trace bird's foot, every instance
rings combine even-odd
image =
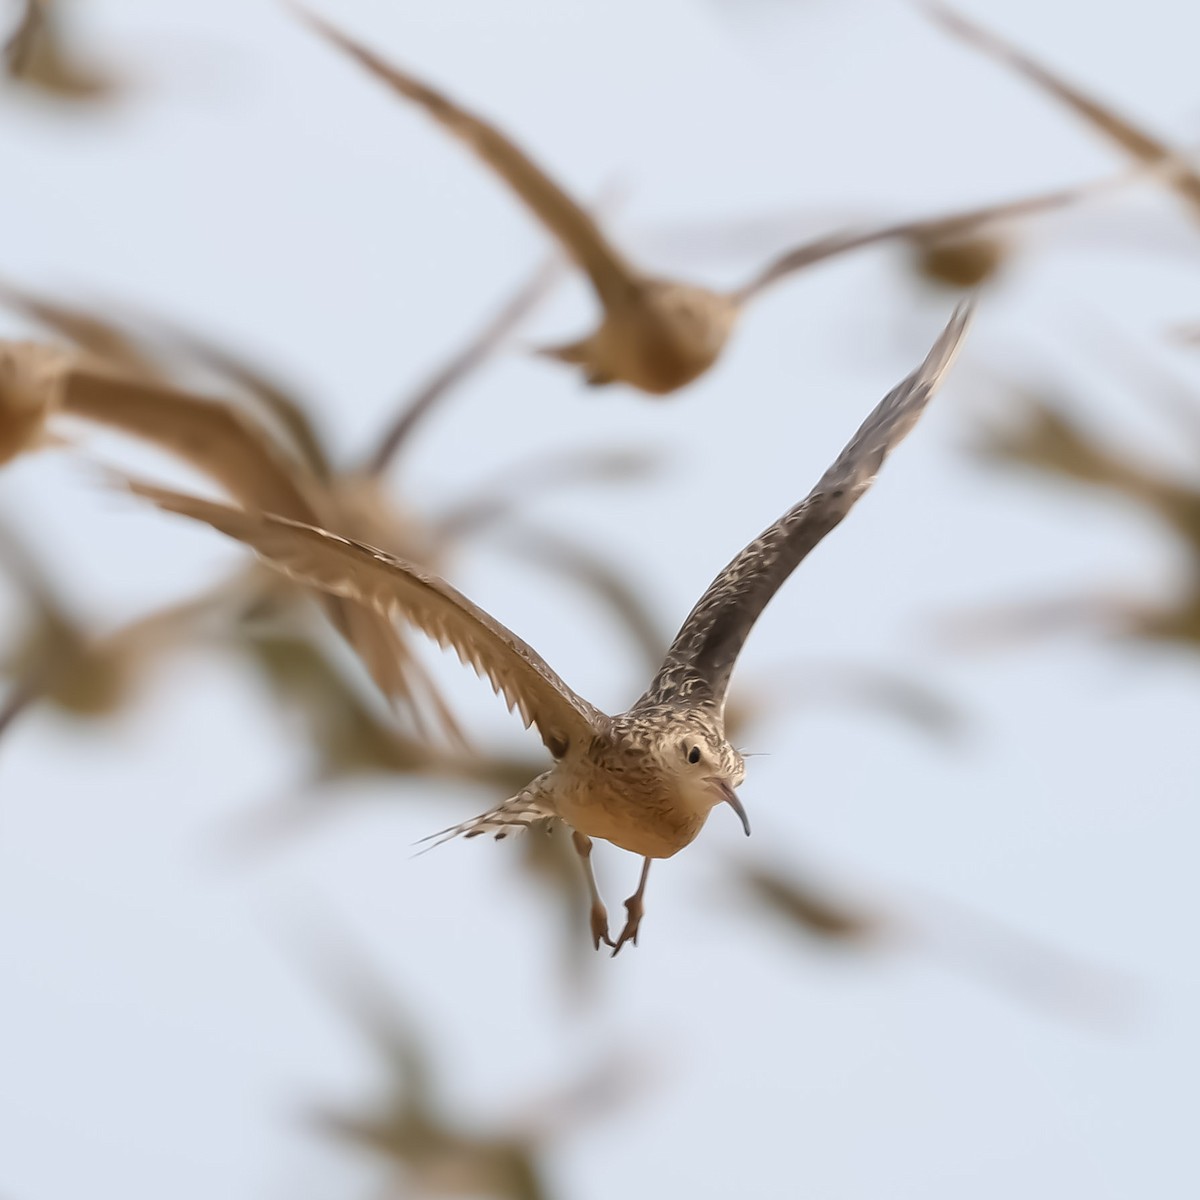
[[[626,943],[630,942],[636,946],[640,922],[644,913],[644,910],[640,894],[625,901],[628,917],[626,923],[613,948],[611,957],[615,957]]]
[[[607,910],[602,903],[598,902],[591,907],[590,922],[594,948],[598,951],[602,943],[610,948],[615,946],[609,934]]]

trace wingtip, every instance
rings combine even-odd
[[[932,380],[940,380],[949,370],[958,356],[974,317],[978,300],[978,293],[973,293],[957,304],[943,330],[931,348],[922,366],[921,374]]]

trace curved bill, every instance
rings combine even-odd
[[[746,836],[750,836],[751,832],[750,826],[746,812],[736,792],[730,784],[723,779],[714,777],[711,781],[719,795],[722,802],[728,803],[732,807],[742,823]]]

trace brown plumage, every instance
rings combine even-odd
[[[163,508],[204,522],[252,547],[265,561],[295,580],[359,603],[386,617],[401,616],[475,668],[539,735],[556,762],[515,796],[492,811],[447,831],[445,836],[491,834],[499,837],[555,816],[570,826],[587,871],[595,945],[608,941],[607,917],[590,868],[591,839],[598,836],[645,858],[640,885],[626,904],[630,916],[613,952],[637,936],[649,861],[669,857],[693,841],[715,805],[728,802],[750,830],[735,789],[744,777],[744,759],[725,737],[723,703],[734,661],[760,613],[798,564],[847,514],[872,483],[889,452],[912,427],[952,363],[967,329],[970,308],[960,306],[921,366],[891,391],[870,415],[810,494],[738,554],[712,583],[684,623],[648,691],[626,713],[610,718],[574,692],[528,644],[442,579],[372,547],[280,517],[234,509],[143,484],[131,484],[132,490]]]
[[[813,240],[778,257],[745,284],[730,291],[717,291],[699,285],[650,276],[631,264],[604,234],[595,218],[557,184],[520,146],[492,124],[303,9],[298,9],[304,20],[388,86],[421,107],[445,129],[466,143],[516,194],[586,274],[604,311],[598,329],[580,340],[540,351],[545,355],[579,367],[589,385],[623,383],[652,395],[668,395],[696,379],[714,364],[727,343],[743,306],[786,275],[832,256],[890,237],[919,236],[910,223],[885,231],[839,232]],[[1075,189],[1063,197],[1056,195],[1043,203],[1050,208],[1076,197]]]

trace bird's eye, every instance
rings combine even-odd
[[[691,764],[695,764],[700,761],[701,753],[699,746],[693,746],[687,756],[688,762]]]

